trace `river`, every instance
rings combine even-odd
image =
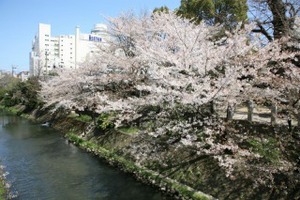
[[[171,199],[153,188],[140,183],[129,175],[118,170],[110,166],[102,160],[82,150],[70,143],[64,138],[56,130],[33,123],[25,119],[2,112],[0,115],[0,165],[5,166],[5,171],[8,173],[7,180],[11,185],[11,192],[18,195],[13,199],[28,200],[35,200],[39,199],[44,200],[83,200],[88,199],[111,200],[158,200]]]

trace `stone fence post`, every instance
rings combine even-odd
[[[297,115],[297,125],[300,130],[300,112],[298,112]]]
[[[271,124],[272,126],[276,125],[277,117],[277,105],[276,104],[272,104],[271,107]]]
[[[210,103],[210,110],[211,114],[215,114],[216,110],[216,106],[214,101],[213,99]]]
[[[287,118],[287,122],[289,131],[292,131],[292,118],[290,114],[291,113],[288,113]]]
[[[249,100],[248,103],[248,117],[247,118],[249,122],[252,122],[253,121],[253,117],[254,103],[252,100]]]
[[[234,104],[230,103],[228,103],[227,112],[226,120],[229,121],[233,119],[235,108]]]

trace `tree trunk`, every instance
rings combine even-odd
[[[286,8],[283,1],[281,0],[267,0],[267,2],[271,12],[272,12],[273,19],[272,23],[274,27],[274,39],[279,39],[283,37],[288,35],[290,27],[289,26],[289,21],[287,17],[286,16]]]

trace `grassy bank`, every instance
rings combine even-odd
[[[15,107],[6,107],[2,105],[0,105],[0,109],[6,111],[7,111],[14,114],[18,114],[19,110]]]
[[[5,200],[6,198],[5,199],[6,195],[6,190],[4,180],[3,181],[0,177],[0,200]]]
[[[70,132],[65,135],[70,141],[82,148],[88,151],[93,153],[102,158],[103,158],[111,164],[119,167],[124,171],[134,174],[138,179],[150,184],[160,187],[160,189],[164,190],[169,193],[173,194],[177,194],[180,198],[185,199],[206,200],[212,199],[214,198],[199,191],[196,191],[190,187],[189,187],[167,177],[165,177],[153,171],[137,165],[129,160],[121,156],[119,156],[114,152],[106,149],[97,144],[83,139],[79,137],[74,133]]]
[[[0,167],[1,167],[0,170],[0,200],[5,200],[6,198],[7,192],[7,188],[5,186],[5,180],[3,176],[3,172],[4,173],[1,166]]]

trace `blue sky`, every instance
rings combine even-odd
[[[29,70],[29,53],[31,49],[32,40],[37,32],[38,27],[38,23],[49,23],[52,27],[52,35],[69,34],[74,34],[76,25],[80,26],[81,31],[86,33],[90,31],[96,23],[105,23],[105,20],[103,16],[108,16],[117,17],[121,12],[132,11],[138,13],[145,10],[152,11],[155,7],[168,6],[171,10],[180,6],[180,0],[0,0],[0,70],[11,70],[12,64],[17,66],[17,71]]]

